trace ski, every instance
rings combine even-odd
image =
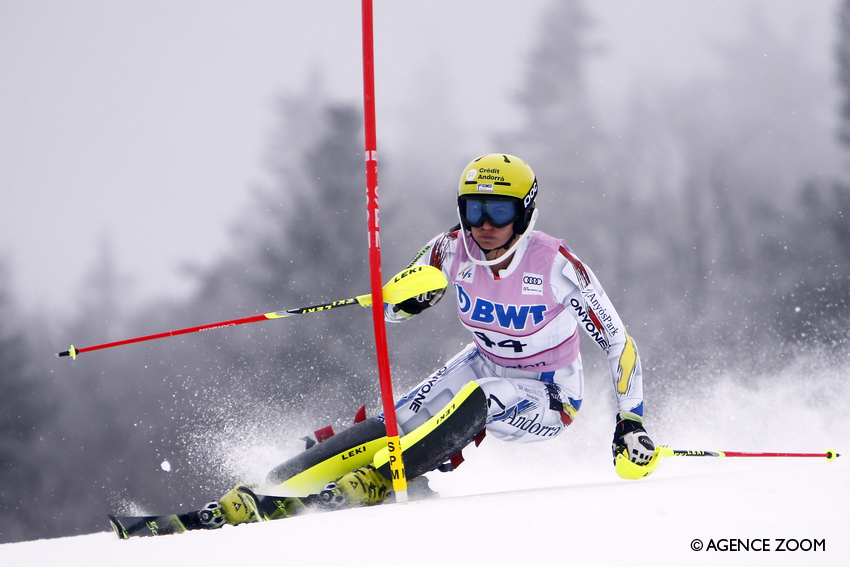
[[[111,527],[119,539],[167,535],[181,533],[192,530],[213,529],[218,528],[228,523],[234,524],[287,518],[309,508],[315,507],[319,501],[318,495],[313,495],[303,498],[263,495],[257,495],[244,486],[241,490],[252,497],[256,506],[256,511],[243,520],[229,523],[219,502],[212,502],[200,510],[164,515],[142,515],[134,516],[107,514]]]
[[[199,520],[199,511],[157,516],[138,516],[108,515],[111,527],[119,539],[127,539],[131,537],[159,536],[185,532],[189,530],[206,528]]]
[[[304,497],[295,497],[258,494],[245,485],[239,485],[221,501],[232,495],[229,504],[217,501],[211,502],[199,510],[163,515],[125,515],[107,514],[111,527],[119,539],[177,534],[193,530],[215,529],[227,524],[235,525],[288,518],[306,511],[335,511],[346,507],[329,501],[327,491],[324,497],[320,494],[314,494]],[[415,501],[439,497],[438,493],[431,490],[427,477],[421,476],[412,480],[409,485],[410,500]],[[391,493],[384,503],[395,502],[395,495]]]

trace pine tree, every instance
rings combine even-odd
[[[240,224],[234,232],[233,249],[201,277],[199,293],[188,310],[224,319],[315,304],[359,295],[368,291],[365,183],[362,150],[362,120],[359,110],[350,105],[329,103],[319,87],[314,84],[304,95],[287,97],[280,103],[280,121],[273,136],[268,158],[269,182],[255,191],[255,206],[247,214],[250,222]],[[204,334],[196,340],[203,342],[202,371],[193,379],[222,399],[247,401],[237,414],[229,407],[202,406],[203,420],[225,419],[221,423],[278,420],[285,414],[301,413],[321,422],[353,413],[360,404],[372,402],[374,357],[369,310],[352,307]],[[183,315],[188,318],[201,319],[201,315]]]
[[[12,309],[4,266],[0,264],[0,393],[0,477],[0,516],[9,520],[0,532],[0,543],[14,541],[29,535],[29,530],[38,529],[38,522],[34,519],[35,513],[26,503],[36,498],[42,487],[42,478],[38,453],[32,445],[39,431],[49,422],[52,405],[36,378],[32,365],[27,362],[30,355],[27,336],[16,323],[16,317]]]
[[[837,17],[838,35],[836,52],[837,72],[840,90],[841,101],[839,115],[839,126],[838,139],[846,151],[850,154],[850,0],[843,0],[840,5]],[[835,233],[839,247],[845,259],[850,260],[850,183],[845,179],[835,185],[835,207],[838,212],[830,224]],[[850,160],[847,160],[847,166],[850,167]]]
[[[836,49],[837,75],[840,88],[841,98],[839,113],[840,120],[838,136],[840,143],[850,150],[850,0],[842,0],[839,6],[836,20],[838,29],[838,33]]]
[[[540,184],[538,203],[541,212],[537,227],[568,239],[580,255],[590,259],[604,257],[614,248],[609,234],[598,230],[599,223],[603,221],[603,197],[610,194],[609,183],[603,174],[605,170],[605,141],[587,98],[586,66],[593,53],[588,37],[592,22],[586,11],[584,0],[564,0],[551,3],[537,28],[536,43],[529,56],[526,74],[515,81],[520,87],[516,97],[517,106],[523,112],[524,120],[516,131],[498,137],[498,147],[527,161],[534,171]],[[571,216],[567,226],[563,216],[569,211],[582,211]]]

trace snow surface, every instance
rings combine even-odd
[[[847,364],[817,366],[814,360],[799,359],[783,373],[739,380],[732,376],[720,378],[701,394],[689,387],[687,396],[669,390],[648,429],[655,439],[678,449],[746,451],[822,452],[831,447],[846,454],[831,463],[822,458],[722,458],[670,457],[648,478],[632,482],[617,478],[610,458],[611,414],[607,384],[591,383],[579,418],[565,435],[544,443],[518,445],[487,438],[478,449],[465,449],[466,462],[451,474],[430,473],[431,487],[442,495],[438,499],[303,516],[277,521],[168,536],[120,541],[111,532],[0,545],[0,560],[5,565],[89,564],[98,565],[220,564],[231,560],[249,564],[343,565],[505,565],[511,563],[581,565],[850,565],[850,439]],[[260,444],[242,453],[245,461],[231,465],[246,479],[262,478],[268,469],[261,457],[268,450]],[[781,539],[791,540],[792,547],[818,546],[815,550],[778,551]],[[749,541],[750,550],[722,551],[731,539],[739,548]],[[703,551],[690,549],[695,539],[702,541]]]
[[[4,564],[58,565],[72,559],[94,565],[218,564],[227,561],[312,565],[367,565],[375,563],[409,565],[459,564],[468,565],[551,562],[555,564],[625,565],[761,565],[797,565],[807,561],[817,565],[846,565],[850,544],[847,537],[849,470],[850,457],[829,463],[818,458],[731,464],[732,459],[703,459],[672,458],[649,479],[632,482],[611,478],[571,482],[536,488],[472,495],[444,496],[438,499],[305,516],[278,521],[170,536],[119,541],[110,533],[2,545],[0,551]],[[721,546],[721,539],[767,539],[771,551],[691,551],[694,538]],[[824,542],[825,550],[778,552],[779,538]]]

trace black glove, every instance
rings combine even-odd
[[[443,295],[444,289],[427,292],[403,301],[393,307],[393,311],[397,313],[400,312],[409,316],[416,315],[437,303]]]
[[[618,422],[616,426],[612,444],[612,450],[616,465],[616,456],[625,450],[630,461],[639,465],[646,465],[654,454],[655,446],[644,429],[641,417],[631,412],[622,412],[617,415]]]

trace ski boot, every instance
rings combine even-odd
[[[380,503],[389,495],[392,485],[390,481],[370,465],[367,465],[348,473],[335,482],[329,483],[319,494],[320,501],[322,506],[329,509],[338,509],[357,506],[367,506]]]
[[[209,508],[211,516],[217,521],[218,516],[223,516],[226,523],[233,525],[262,521],[262,517],[259,511],[259,506],[258,499],[254,492],[246,485],[240,484],[235,487],[221,498],[218,502],[221,511],[218,513],[215,508],[210,508],[213,502],[201,511],[202,515]]]
[[[219,528],[226,524],[237,525],[242,523],[255,522],[262,519],[259,513],[257,497],[247,485],[238,485],[218,501],[210,502],[197,512],[200,527],[206,529],[214,529]]]

